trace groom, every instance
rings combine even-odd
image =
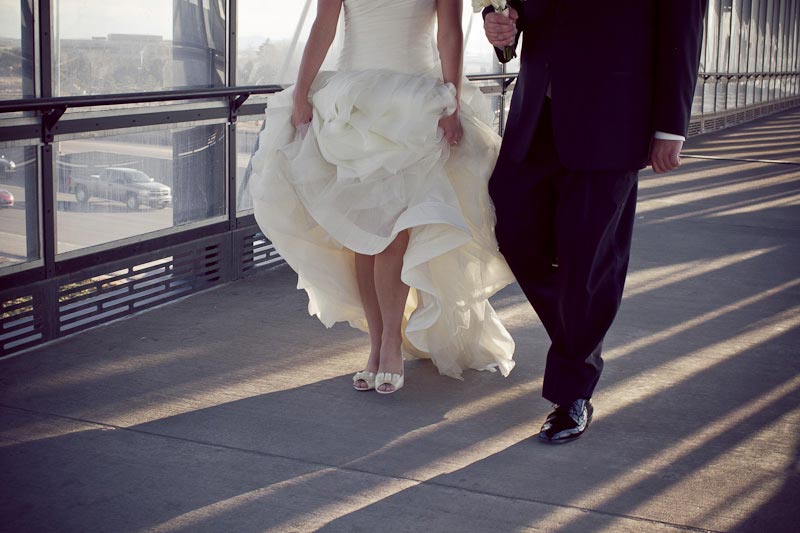
[[[504,45],[515,46],[523,34],[520,73],[515,86],[500,155],[488,187],[497,211],[496,233],[500,249],[551,338],[544,377],[543,396],[556,405],[539,432],[540,440],[554,444],[572,441],[582,435],[593,417],[590,400],[602,370],[601,344],[619,308],[629,260],[639,169],[651,164],[656,173],[671,171],[679,165],[679,155],[687,130],[698,67],[706,0],[619,0],[612,2],[577,0],[510,0],[510,17],[485,10],[484,29],[502,62]]]

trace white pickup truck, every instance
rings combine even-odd
[[[165,208],[172,203],[171,188],[166,185],[156,182],[144,172],[136,169],[120,167],[109,167],[103,169],[99,175],[92,175],[88,178],[71,177],[69,183],[70,191],[75,193],[76,200],[80,203],[85,204],[93,197],[122,202],[126,204],[129,209],[136,210],[141,205],[147,205],[154,208]]]

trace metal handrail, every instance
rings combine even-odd
[[[714,77],[721,78],[755,77],[778,76],[796,76],[800,75],[800,72],[796,71],[765,72],[742,72],[738,73],[730,72],[706,72],[700,71],[698,76],[706,78]]]
[[[0,113],[25,112],[37,111],[44,112],[52,109],[90,107],[110,105],[122,105],[170,101],[233,97],[243,95],[260,95],[271,94],[282,91],[287,86],[274,84],[270,85],[241,86],[224,88],[158,91],[142,93],[124,93],[104,95],[76,96],[41,98],[33,98],[14,100],[0,101]],[[517,78],[517,73],[479,74],[466,76],[472,81],[512,80]]]
[[[512,80],[518,78],[518,73],[508,73],[486,74],[482,74],[468,75],[467,78],[471,81],[482,81],[505,80]]]
[[[210,89],[180,90],[159,91],[143,93],[124,93],[109,95],[75,96],[27,99],[4,101],[0,101],[0,113],[40,111],[40,112],[60,108],[67,108],[90,107],[108,105],[125,105],[130,104],[185,100],[196,100],[212,98],[238,97],[242,95],[269,94],[281,91],[284,87],[280,85],[259,85],[257,86],[243,86],[226,88]]]

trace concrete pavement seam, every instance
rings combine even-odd
[[[302,458],[283,455],[194,439],[100,422],[64,415],[4,404],[0,404],[0,408],[10,409],[41,416],[62,419],[98,427],[131,432],[142,435],[157,437],[198,445],[224,449],[230,451],[251,454],[259,456],[297,462],[317,467],[340,470],[346,472],[362,474],[388,479],[413,482],[419,485],[425,485],[513,501],[530,503],[573,510],[615,518],[668,526],[684,531],[689,531],[701,533],[725,533],[717,530],[706,529],[659,520],[603,511],[580,506],[506,495],[493,492],[472,489],[435,481],[383,474],[343,465],[334,465]]]

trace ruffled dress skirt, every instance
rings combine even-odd
[[[443,139],[437,121],[455,107],[455,88],[434,76],[402,74],[390,71],[370,70],[346,72],[320,72],[310,92],[314,119],[307,131],[296,131],[291,122],[293,87],[270,97],[258,149],[252,159],[251,191],[256,220],[277,251],[298,274],[298,286],[309,294],[309,311],[329,327],[343,321],[361,330],[368,331],[356,281],[354,253],[374,255],[384,250],[402,230],[409,230],[410,240],[403,261],[401,278],[410,288],[403,327],[403,350],[406,358],[431,358],[440,373],[460,379],[463,369],[498,370],[506,376],[513,367],[514,342],[487,299],[514,279],[499,251],[493,231],[495,218],[487,187],[501,141],[490,125],[491,114],[479,90],[465,81],[462,91],[461,113],[464,135],[457,146],[450,147]]]

